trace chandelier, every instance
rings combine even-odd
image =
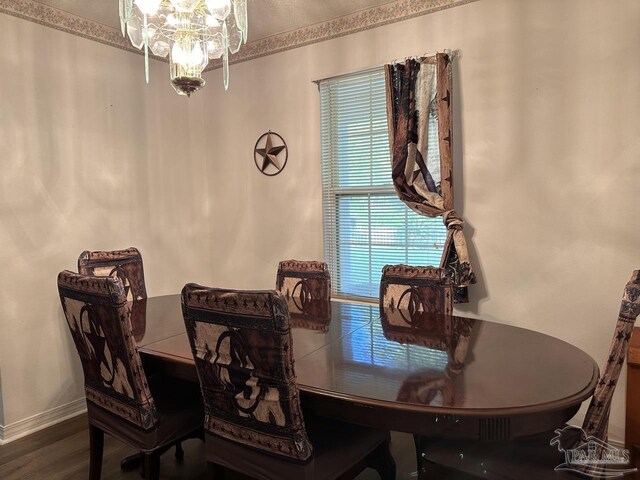
[[[210,59],[222,58],[224,89],[228,90],[229,80],[229,55],[238,52],[241,46],[247,39],[247,0],[119,0],[119,9],[122,34],[128,36],[133,46],[138,49],[144,49],[145,57],[145,79],[149,83],[149,50],[155,55],[161,57],[169,57],[171,85],[179,95],[189,95],[205,85],[202,73]]]

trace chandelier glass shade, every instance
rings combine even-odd
[[[247,0],[119,0],[120,19],[123,36],[127,35],[135,48],[145,50],[145,76],[148,84],[149,78],[149,51],[160,57],[169,57],[171,84],[178,94],[188,96],[206,84],[201,74],[211,59],[222,58],[224,87],[228,90],[229,80],[229,55],[238,52],[241,46],[247,39]]]

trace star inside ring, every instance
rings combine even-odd
[[[271,176],[277,175],[285,168],[288,158],[288,148],[283,138],[275,132],[269,131],[261,136],[256,143],[254,150],[254,159],[256,166],[264,175]]]

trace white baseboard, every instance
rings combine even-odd
[[[609,444],[619,449],[623,449],[625,448],[625,444],[624,440],[617,439],[613,438],[609,438],[608,441]]]
[[[0,425],[0,445],[6,444],[10,442],[26,436],[53,425],[83,413],[86,411],[86,401],[84,397],[66,404],[4,426]]]

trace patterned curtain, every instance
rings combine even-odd
[[[395,189],[400,199],[416,212],[431,217],[442,216],[448,232],[440,266],[458,288],[455,300],[459,303],[467,301],[468,297],[466,287],[477,281],[470,263],[461,218],[453,209],[451,110],[451,60],[448,54],[441,53],[419,60],[409,59],[402,63],[385,65],[387,89],[387,105],[390,141],[392,152],[392,175]],[[433,139],[437,135],[437,141],[429,142],[430,133]]]

